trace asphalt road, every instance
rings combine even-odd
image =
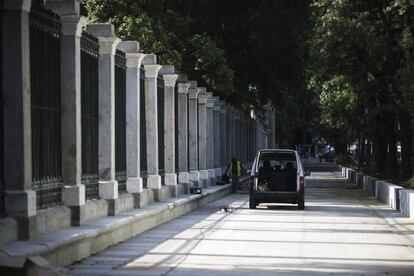
[[[399,219],[399,213],[391,210],[362,193],[362,191],[347,183],[338,174],[326,173],[314,173],[307,182],[306,199],[306,209],[300,212],[295,205],[261,205],[255,210],[248,209],[248,194],[233,194],[209,204],[204,207],[93,256],[69,268],[68,272],[74,275],[261,275],[414,275],[414,242],[409,238],[414,232],[414,221],[404,220],[405,228],[397,227],[390,222],[390,218]],[[234,208],[233,212],[225,212],[219,208],[229,204]]]

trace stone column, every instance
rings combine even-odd
[[[139,43],[135,41],[123,41],[119,43],[118,48],[125,53],[126,59],[126,122],[127,126],[126,131],[126,141],[127,183],[127,192],[134,195],[134,206],[135,208],[139,207],[139,195],[143,190],[143,182],[140,173],[140,109],[140,93],[144,93],[144,91],[140,91],[140,69],[141,63],[145,55],[139,52]]]
[[[198,186],[200,181],[198,157],[198,100],[198,96],[200,91],[197,87],[197,82],[191,80],[189,89],[188,100],[188,109],[189,137],[188,135],[189,142],[188,153],[189,159],[190,181],[191,185]]]
[[[213,144],[214,152],[213,161],[213,165],[215,172],[216,179],[217,181],[221,181],[222,172],[221,167],[221,151],[223,147],[222,141],[220,135],[221,137],[221,132],[220,134],[221,129],[220,125],[221,121],[220,115],[221,103],[219,99],[219,97],[214,97],[216,101],[214,102],[213,111],[213,123],[214,133]]]
[[[222,169],[222,171],[221,175],[223,175],[227,166],[228,161],[229,163],[229,158],[227,154],[228,150],[227,140],[228,128],[226,123],[227,119],[226,117],[227,113],[226,106],[224,101],[220,101],[220,153],[220,166]]]
[[[178,75],[174,73],[174,67],[170,65],[164,65],[161,69],[159,73],[163,76],[164,84],[164,154],[165,166],[164,164],[165,172],[165,185],[170,186],[172,191],[172,195],[176,197],[177,191],[177,175],[175,169],[175,101],[175,86]]]
[[[99,86],[99,163],[99,194],[102,199],[107,199],[110,205],[109,211],[109,215],[114,215],[117,209],[116,205],[118,197],[118,183],[115,177],[115,76],[114,63],[115,53],[117,46],[120,41],[114,34],[114,26],[111,24],[88,24],[86,30],[91,34],[98,38],[99,44],[99,74],[98,78]]]
[[[209,178],[207,164],[207,101],[209,96],[206,92],[206,87],[200,87],[200,92],[198,96],[198,154],[199,172],[200,176],[199,180],[200,187],[207,187]]]
[[[208,183],[210,186],[215,185],[215,181],[216,177],[214,163],[214,110],[213,110],[216,99],[214,98],[212,93],[207,93],[208,97],[206,108],[206,147],[207,167],[208,171],[209,179]]]
[[[231,142],[232,136],[232,109],[231,105],[227,105],[226,110],[227,108],[226,121],[226,127],[227,131],[226,140],[226,154],[227,158],[226,163],[226,167],[231,161],[232,156],[233,158],[232,146]]]
[[[159,174],[158,147],[158,125],[157,94],[157,81],[158,73],[161,68],[161,65],[154,64],[155,60],[150,61],[153,64],[146,64],[147,60],[144,58],[145,82],[145,103],[146,125],[146,136],[147,146],[146,150],[147,154],[147,169],[148,173],[147,180],[147,187],[155,190],[156,194],[161,188],[161,177]]]
[[[31,112],[30,79],[29,26],[29,13],[31,4],[31,0],[3,0],[2,15],[2,33],[3,37],[2,42],[2,55],[3,61],[1,65],[3,101],[3,151],[4,168],[5,204],[5,212],[11,217],[16,218],[18,225],[18,239],[22,240],[36,237],[36,193],[32,189],[32,165],[31,142]]]
[[[80,41],[82,33],[83,24],[80,16],[79,7],[79,2],[75,0],[69,0],[64,2],[56,0],[46,0],[46,6],[59,14],[62,25],[61,48],[61,104],[62,112],[61,116],[62,130],[61,144],[62,148],[62,179],[64,184],[62,194],[64,204],[70,207],[72,211],[71,224],[77,227],[84,222],[85,215],[85,211],[83,207],[85,203],[85,186],[81,184],[82,164],[81,147],[82,149],[81,138],[81,61],[80,57],[81,51]]]
[[[179,170],[178,181],[180,184],[189,185],[190,181],[190,177],[188,165],[188,93],[191,83],[186,81],[186,77],[182,77],[185,79],[184,82],[178,82],[178,103],[177,101],[178,108],[178,145],[178,152],[179,156],[178,161],[178,166]]]

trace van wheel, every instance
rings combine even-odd
[[[256,202],[252,200],[250,200],[249,203],[249,208],[252,209],[256,209]]]
[[[298,209],[300,210],[304,210],[305,208],[305,203],[304,199],[300,199],[302,200],[299,200],[298,205]]]

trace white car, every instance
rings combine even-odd
[[[310,175],[310,172],[305,172],[302,165],[299,154],[295,150],[281,149],[263,149],[258,152],[251,171],[251,179],[249,193],[249,205],[250,209],[254,209],[261,203],[287,203],[298,204],[298,209],[304,210],[305,206],[305,176]]]

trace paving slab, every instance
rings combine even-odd
[[[264,204],[253,210],[248,208],[248,195],[244,193],[230,195],[210,203],[185,215],[110,248],[75,265],[68,267],[68,272],[73,275],[410,275],[414,275],[414,220],[404,217],[397,211],[391,209],[346,180],[338,173],[313,173],[307,184],[305,211],[297,210],[296,205]],[[230,204],[236,209],[231,213],[220,211],[221,207]]]

